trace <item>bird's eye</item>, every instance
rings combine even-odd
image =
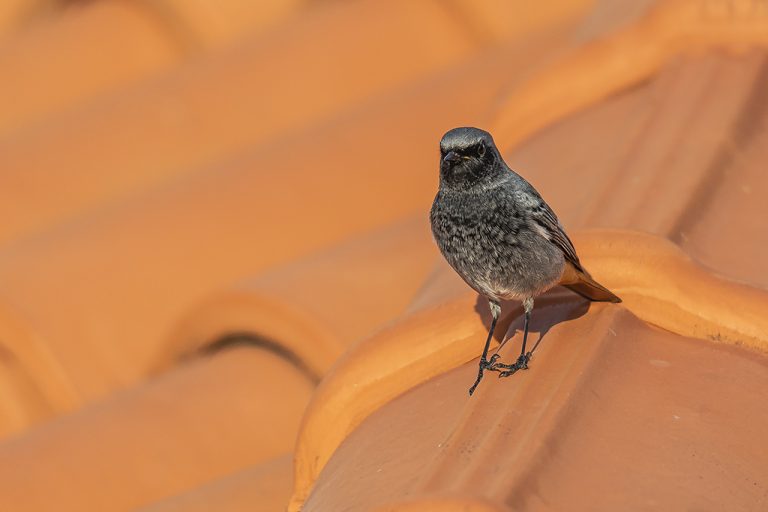
[[[482,142],[480,142],[477,147],[477,155],[482,158],[485,154],[486,150],[486,147],[484,143]]]

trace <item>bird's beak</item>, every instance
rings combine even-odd
[[[443,158],[443,161],[453,163],[458,161],[462,158],[457,153],[453,151],[449,151]]]

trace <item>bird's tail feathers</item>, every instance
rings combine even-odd
[[[586,272],[575,268],[571,264],[567,264],[563,278],[560,284],[565,287],[587,299],[593,301],[620,303],[622,300],[609,290],[597,282]]]

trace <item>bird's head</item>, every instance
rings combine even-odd
[[[440,142],[440,183],[441,187],[467,190],[479,185],[489,184],[501,177],[506,170],[498,150],[490,134],[480,129],[471,127],[460,127],[448,131],[442,138]]]

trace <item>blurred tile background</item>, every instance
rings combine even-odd
[[[19,511],[249,511],[308,510],[762,510],[768,503],[768,442],[751,442],[768,423],[761,404],[766,390],[768,217],[768,1],[751,0],[357,0],[3,0],[0,14],[0,510]],[[537,187],[569,229],[618,229],[579,244],[626,302],[610,310],[555,293],[539,316],[540,332],[553,331],[524,391],[511,393],[494,380],[487,394],[467,403],[464,389],[481,350],[484,314],[474,295],[442,266],[426,221],[437,183],[437,143],[446,129],[469,124],[491,130],[508,163]],[[486,469],[500,443],[509,462]],[[512,337],[519,312],[512,305],[505,321]],[[567,441],[547,452],[554,435]],[[667,367],[685,367],[676,374],[658,374]],[[655,235],[650,243],[628,230]],[[674,415],[691,422],[667,424]]]

